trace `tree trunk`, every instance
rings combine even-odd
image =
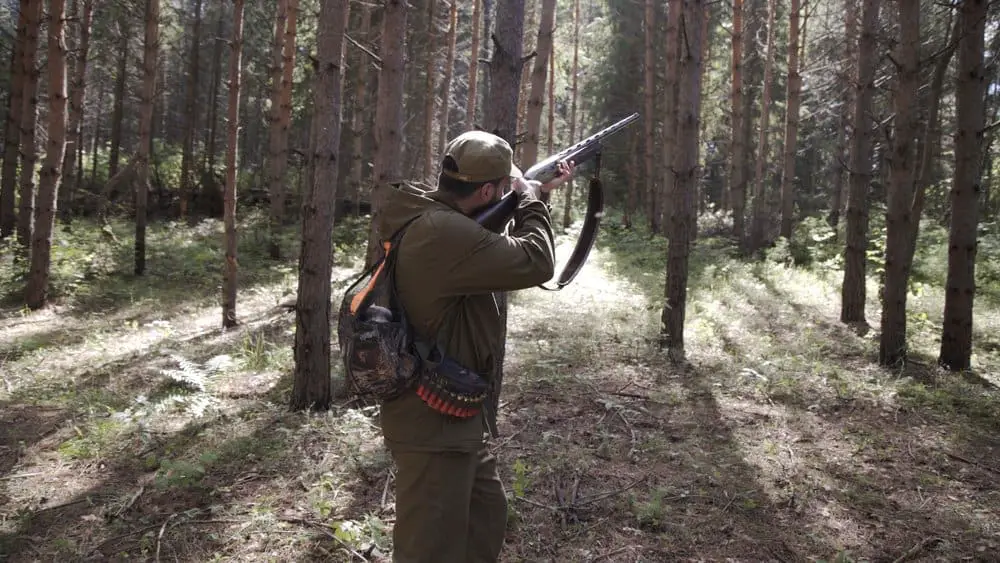
[[[17,241],[25,256],[29,256],[34,214],[35,186],[34,176],[37,154],[35,130],[37,119],[38,87],[39,69],[37,63],[37,54],[39,42],[39,29],[42,16],[42,0],[37,0],[28,6],[26,37],[22,60],[23,64],[24,88],[22,102],[21,128],[20,133],[21,155],[20,187],[17,223]]]
[[[366,268],[378,261],[382,252],[378,234],[385,189],[393,182],[401,179],[401,152],[404,141],[401,134],[403,126],[403,108],[405,69],[405,35],[408,3],[404,0],[384,0],[382,36],[380,54],[382,66],[378,83],[378,96],[375,120],[374,164],[372,194],[372,217],[366,256]]]
[[[548,93],[548,140],[547,149],[548,155],[554,154],[555,139],[556,135],[555,126],[555,86],[556,78],[555,67],[554,44],[549,53],[549,70]],[[553,21],[553,26],[555,25],[555,21]]]
[[[656,62],[653,39],[657,35],[654,0],[645,0],[644,21],[644,45],[645,51],[643,72],[644,80],[644,89],[643,93],[645,110],[644,115],[643,145],[644,149],[644,181],[646,187],[649,225],[652,232],[658,232],[657,195],[658,183],[655,179],[654,152],[657,143],[654,134],[654,124],[657,118],[654,109],[654,100],[656,96],[655,80],[656,76]],[[666,117],[663,130],[667,131],[672,123],[670,113],[673,108],[670,102],[674,89],[669,74],[666,80],[668,93],[664,111]],[[666,36],[670,42],[671,32],[677,28],[671,13],[668,17]],[[664,157],[669,153],[666,145],[673,135],[664,134]],[[668,73],[671,67],[669,59],[671,55],[668,46]],[[668,165],[666,166],[666,176],[672,175]]]
[[[661,345],[666,347],[672,361],[681,362],[685,361],[684,329],[688,276],[688,262],[691,240],[691,227],[694,193],[698,176],[698,136],[701,107],[700,79],[702,62],[702,20],[705,16],[705,0],[670,0],[672,13],[676,13],[673,4],[683,2],[683,36],[686,40],[682,42],[678,70],[678,124],[679,138],[674,155],[673,167],[675,175],[675,210],[671,214],[665,295],[665,304],[661,316]]]
[[[321,0],[317,37],[318,70],[314,88],[314,117],[318,122],[317,133],[315,175],[304,198],[303,213],[303,228],[296,310],[295,369],[290,407],[297,409],[327,410],[331,402],[330,352],[331,290],[333,212],[337,189],[339,144],[340,139],[343,43],[346,21],[345,0]]]
[[[663,181],[661,189],[657,190],[652,177],[647,178],[647,203],[649,215],[650,232],[658,234],[664,230],[664,222],[672,228],[673,221],[672,214],[676,207],[675,188],[677,170],[673,168],[677,149],[679,81],[680,47],[683,12],[683,2],[668,2],[667,10],[666,41],[666,49],[664,119],[662,145]]]
[[[734,236],[739,240],[743,239],[742,205],[740,205],[740,217],[737,219],[735,199],[744,197],[741,191],[741,180],[746,151],[743,141],[742,129],[743,125],[743,62],[742,58],[743,30],[743,0],[733,0],[733,18],[731,40],[731,117],[731,126],[732,130],[730,163],[727,186],[724,190],[722,210],[733,210]]]
[[[237,257],[236,214],[237,166],[239,119],[244,16],[244,0],[233,0],[233,28],[230,46],[231,51],[229,61],[229,85],[227,109],[227,138],[225,186],[223,199],[225,232],[224,239],[225,255],[222,306],[222,328],[231,328],[237,325],[236,307],[238,262]]]
[[[523,35],[524,0],[502,0],[498,6],[497,32],[493,35],[494,52],[490,64],[490,82],[489,93],[490,97],[485,109],[485,129],[507,140],[512,147],[516,146],[517,110],[522,70],[524,64],[522,39]]]
[[[945,368],[954,371],[968,370],[971,366],[971,360],[977,243],[978,210],[981,188],[981,146],[983,141],[985,68],[983,64],[985,23],[988,5],[987,0],[965,0],[960,6],[962,32],[958,53],[958,68],[956,84],[956,112],[957,134],[955,140],[955,168],[951,194],[951,213],[948,262],[944,313],[939,362]]]
[[[187,216],[193,181],[194,137],[197,124],[198,109],[197,105],[199,81],[199,63],[201,18],[202,0],[195,0],[194,13],[192,17],[192,35],[189,68],[185,96],[185,113],[184,138],[182,152],[181,172],[179,202],[179,214],[182,219]]]
[[[93,16],[94,0],[82,0],[82,12],[74,10],[79,19],[77,52],[71,83],[71,96],[69,102],[68,136],[74,142],[65,152],[62,168],[61,190],[63,203],[62,215],[68,217],[73,210],[74,195],[80,184],[76,177],[76,169],[78,165],[78,157],[82,157],[83,141],[82,123],[83,119],[86,87],[86,71],[88,62],[89,44]],[[81,158],[79,166],[83,167]]]
[[[152,134],[154,99],[156,91],[157,65],[157,58],[159,46],[159,24],[160,0],[146,0],[146,7],[143,67],[143,81],[140,97],[139,146],[135,156],[137,174],[135,186],[136,202],[135,269],[135,275],[140,276],[145,273],[147,208],[148,195],[150,186],[151,163],[150,161]]]
[[[222,50],[222,37],[224,32],[225,16],[225,11],[221,5],[218,10],[218,15],[215,35],[211,43],[213,54],[211,81],[207,116],[205,166],[207,172],[212,175],[213,181],[216,161],[217,143],[218,101],[220,85],[222,78],[221,60]]]
[[[767,39],[761,113],[757,144],[758,150],[754,180],[753,207],[751,231],[746,247],[749,252],[756,252],[763,247],[769,220],[767,203],[769,189],[768,170],[770,131],[770,116],[775,59],[776,11],[776,0],[768,0]]]
[[[937,157],[937,149],[940,145],[941,129],[939,115],[944,83],[950,62],[958,45],[957,39],[961,32],[961,17],[955,17],[949,36],[944,40],[945,49],[941,53],[936,63],[928,94],[928,105],[926,121],[921,142],[918,149],[919,159],[919,167],[910,214],[912,218],[905,257],[907,269],[912,268],[922,213],[924,207],[927,187],[932,183],[933,165]]]
[[[577,113],[577,103],[579,91],[578,84],[579,64],[580,22],[580,0],[574,0],[573,24],[574,28],[572,73],[570,130],[568,144],[574,144],[576,137]],[[574,183],[572,179],[563,186],[564,198],[564,207],[562,219],[562,225],[565,230],[570,226],[572,218],[572,200]]]
[[[267,160],[267,179],[270,204],[269,239],[269,252],[271,258],[276,260],[281,258],[279,239],[283,210],[284,179],[279,161],[281,157],[281,137],[283,84],[282,83],[285,42],[289,0],[278,0],[276,6],[272,45],[270,76],[270,84],[269,141]]]
[[[872,175],[871,150],[874,129],[871,117],[872,100],[875,88],[876,38],[880,0],[863,0],[863,6],[861,35],[859,41],[856,85],[858,89],[854,109],[854,131],[851,150],[850,190],[848,204],[844,278],[842,288],[842,300],[841,321],[845,323],[865,323],[866,279],[866,254],[868,242],[869,205],[867,200]]]
[[[438,159],[442,158],[447,144],[449,127],[450,105],[456,46],[456,41],[458,6],[457,1],[453,0],[450,4],[449,17],[449,28],[447,40],[448,52],[445,64],[444,77],[442,88],[442,101],[439,116],[438,147]]]
[[[426,181],[430,180],[431,173],[434,168],[433,163],[433,122],[435,111],[435,94],[437,58],[436,53],[437,47],[436,0],[428,0],[427,26],[426,30],[427,42],[427,62],[425,70],[424,109],[423,145],[424,151],[421,178]]]
[[[465,126],[466,130],[472,130],[476,121],[476,112],[478,96],[477,89],[478,81],[480,45],[480,28],[482,21],[482,8],[483,0],[472,0],[474,5],[471,25],[472,43],[469,56],[468,95],[466,107],[466,119]]]
[[[781,184],[781,235],[790,241],[792,237],[793,218],[795,197],[794,186],[795,180],[797,141],[802,78],[799,72],[799,38],[800,4],[799,0],[791,0],[789,31],[788,56],[787,102],[784,140],[783,170]]]
[[[16,193],[22,113],[26,82],[26,75],[24,65],[24,54],[28,41],[28,14],[34,10],[33,3],[40,3],[41,0],[20,0],[16,39],[11,74],[11,88],[4,135],[4,152],[2,174],[0,189],[0,241],[14,233],[17,224],[16,201]]]
[[[837,157],[832,166],[832,199],[828,223],[836,232],[845,203],[844,178],[848,170],[849,154],[848,139],[852,124],[852,119],[856,98],[854,80],[856,76],[858,58],[857,54],[858,0],[844,0],[845,14],[845,48],[840,79],[843,91],[843,108],[840,113],[840,125],[837,135]]]
[[[521,167],[526,169],[538,162],[538,149],[540,142],[541,118],[548,66],[553,48],[554,16],[556,0],[542,0],[542,5],[532,73],[526,120],[527,137],[522,148]],[[548,193],[543,197],[548,202]]]
[[[109,178],[114,177],[119,172],[121,142],[125,100],[127,94],[128,60],[129,52],[130,30],[128,16],[123,7],[118,7],[119,55],[113,107],[109,160]]]
[[[48,91],[49,103],[48,126],[48,138],[45,160],[41,169],[37,203],[35,209],[35,222],[31,247],[31,270],[25,294],[26,305],[31,309],[38,309],[47,305],[50,273],[52,235],[56,214],[58,189],[66,145],[67,110],[66,85],[66,50],[64,40],[65,0],[49,0],[48,53],[47,67],[49,80]]]
[[[915,168],[914,141],[918,131],[918,118],[917,93],[920,87],[919,56],[920,30],[920,0],[898,0],[899,44],[894,59],[898,67],[898,76],[894,94],[895,117],[893,151],[891,158],[891,181],[888,192],[887,231],[884,284],[882,291],[882,306],[879,363],[892,368],[906,359],[906,306],[910,268],[905,256],[914,218],[911,213],[914,188]]]
[[[368,128],[366,127],[368,82],[369,62],[365,53],[359,53],[358,72],[356,80],[353,98],[354,99],[351,128],[353,137],[350,182],[353,195],[355,214],[360,214],[360,204],[362,200],[364,169],[364,135]],[[371,13],[371,8],[364,4],[357,6],[361,11],[361,24],[360,37],[366,38],[370,35]]]

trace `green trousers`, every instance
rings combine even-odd
[[[392,452],[396,465],[396,518],[393,534],[393,563],[497,563],[503,545],[506,526],[507,503],[504,489],[497,470],[497,460],[485,448],[477,452]]]

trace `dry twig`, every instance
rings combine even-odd
[[[159,563],[160,559],[161,545],[161,541],[167,527],[169,523],[173,518],[177,516],[177,513],[173,513],[165,520],[160,528],[157,538],[156,546],[156,550],[155,561]]]
[[[915,557],[932,545],[942,541],[940,538],[934,537],[926,538],[911,548],[893,561],[893,563],[902,563],[910,559]]]

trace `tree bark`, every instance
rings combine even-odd
[[[16,192],[20,141],[21,137],[20,133],[23,103],[26,83],[26,75],[24,65],[24,56],[28,41],[28,14],[34,10],[33,3],[40,3],[41,0],[20,0],[16,39],[11,74],[11,89],[4,136],[4,152],[2,174],[0,189],[0,241],[13,234],[17,224],[16,201]]]
[[[109,178],[113,177],[119,172],[120,156],[120,149],[122,138],[122,131],[125,101],[127,94],[128,67],[130,32],[130,26],[126,9],[122,6],[117,6],[118,16],[119,48],[119,55],[112,114],[112,122],[109,159]]]
[[[140,96],[139,145],[135,156],[137,174],[135,187],[136,199],[136,231],[134,247],[135,263],[134,274],[140,276],[145,273],[147,210],[147,204],[150,185],[151,164],[150,160],[152,136],[154,101],[156,90],[157,66],[157,58],[159,46],[159,24],[160,0],[146,0],[145,30],[143,64],[143,80]]]
[[[34,177],[37,154],[35,128],[37,120],[38,86],[39,70],[37,64],[37,54],[39,42],[39,29],[42,16],[42,0],[37,0],[28,6],[26,33],[22,62],[22,69],[24,80],[20,136],[21,154],[20,189],[17,222],[17,241],[25,256],[29,256],[34,215],[35,187]]]
[[[795,197],[796,158],[802,78],[799,72],[800,8],[800,0],[791,0],[789,31],[788,54],[787,102],[784,141],[783,169],[781,184],[781,236],[790,241],[792,237],[793,220]]]
[[[458,7],[457,0],[453,0],[450,4],[449,15],[449,28],[447,40],[448,50],[445,66],[442,88],[442,101],[439,115],[438,148],[437,152],[439,160],[443,156],[448,140],[450,105],[456,46],[456,42]]]
[[[842,300],[841,321],[845,323],[865,323],[866,279],[866,255],[868,242],[869,205],[867,200],[872,175],[871,150],[874,128],[871,117],[872,100],[875,88],[876,38],[880,0],[863,0],[861,37],[859,41],[856,86],[858,90],[855,99],[851,156],[850,190],[848,204],[844,278],[842,286]]]
[[[296,310],[295,370],[291,401],[292,409],[327,410],[331,402],[330,354],[331,288],[333,212],[337,189],[339,144],[340,139],[343,44],[346,22],[345,0],[321,0],[317,41],[318,70],[314,90],[314,103],[317,131],[315,176],[305,195],[303,209],[303,228]]]
[[[853,113],[856,102],[856,87],[853,83],[857,73],[857,54],[858,0],[844,0],[845,16],[845,48],[840,79],[843,91],[843,108],[840,113],[840,124],[837,135],[837,157],[832,167],[832,199],[828,223],[836,232],[845,204],[844,182],[845,174],[849,171],[847,164],[850,159],[850,150],[848,145],[849,133],[852,128]]]
[[[436,0],[428,0],[428,8],[426,34],[427,38],[427,62],[425,70],[425,81],[423,142],[422,143],[424,149],[421,178],[428,182],[434,168],[433,161],[434,152],[433,135],[434,130],[433,125],[436,96],[435,92],[437,63],[436,51],[437,49]]]
[[[733,0],[733,18],[731,40],[731,124],[732,130],[730,163],[727,186],[724,190],[722,210],[733,210],[733,235],[738,240],[743,240],[742,204],[738,206],[740,210],[739,218],[735,212],[737,208],[735,200],[744,197],[742,191],[742,175],[745,165],[746,148],[743,142],[743,65],[742,55],[743,37],[743,0]]]
[[[894,59],[897,66],[897,83],[894,91],[895,121],[887,215],[887,234],[884,284],[882,290],[882,304],[879,364],[892,367],[906,360],[906,306],[910,268],[905,256],[913,218],[911,211],[914,190],[915,168],[914,140],[918,131],[918,117],[917,94],[920,86],[919,57],[920,29],[920,0],[898,0],[899,44]]]
[[[522,148],[521,167],[527,169],[538,161],[538,149],[540,142],[541,119],[548,67],[553,47],[554,17],[556,0],[542,0],[541,12],[533,66],[531,76],[531,81],[526,120],[527,137]],[[548,192],[542,197],[548,202]]]
[[[573,24],[574,28],[571,97],[571,106],[570,127],[568,144],[574,143],[576,138],[578,89],[580,31],[580,0],[574,0]],[[570,226],[572,219],[572,203],[574,182],[570,179],[563,188],[564,196],[564,207],[562,219],[563,230]]]
[[[56,214],[58,190],[66,144],[67,110],[66,85],[66,49],[64,40],[65,0],[49,0],[48,55],[47,66],[49,82],[48,89],[49,104],[48,125],[48,139],[45,160],[41,169],[37,202],[34,210],[35,222],[31,247],[31,269],[25,293],[26,306],[34,310],[44,307],[48,301],[52,236]]]
[[[194,13],[192,17],[192,35],[189,68],[187,80],[184,105],[185,109],[184,142],[183,140],[179,202],[179,214],[182,219],[186,217],[193,184],[194,139],[198,113],[197,98],[199,83],[199,61],[202,0],[195,0]]]
[[[268,193],[270,201],[269,244],[270,257],[276,260],[281,258],[279,239],[281,222],[283,213],[283,203],[284,179],[279,161],[281,157],[280,139],[281,135],[283,86],[282,82],[286,28],[289,16],[288,11],[289,0],[278,0],[276,5],[272,44],[270,75],[270,83],[269,142],[267,161],[267,171]]]
[[[925,204],[926,190],[932,181],[933,167],[940,145],[941,128],[939,116],[945,78],[951,60],[958,45],[957,38],[961,35],[961,17],[955,17],[949,36],[944,39],[944,49],[940,54],[935,66],[928,94],[928,105],[926,121],[918,151],[919,157],[919,167],[911,209],[911,228],[905,257],[907,268],[912,268],[922,213]]]
[[[655,178],[654,154],[657,143],[654,134],[654,124],[657,117],[654,111],[656,92],[655,82],[656,74],[656,62],[653,38],[657,35],[654,0],[645,0],[644,11],[644,64],[643,68],[644,86],[643,96],[645,109],[644,114],[643,147],[644,180],[646,187],[649,225],[652,232],[658,232],[657,195],[658,183]],[[673,107],[671,103],[674,83],[668,73],[666,80],[668,94],[664,110],[665,115],[664,130],[667,131],[673,122],[670,118]],[[676,29],[677,25],[671,12],[666,23],[668,42],[672,31]],[[664,157],[670,152],[665,143],[670,142],[672,135],[664,134]],[[667,72],[670,72],[671,64],[670,60],[671,54],[668,46],[667,57]],[[670,169],[666,165],[666,176],[672,175]]]
[[[664,230],[664,222],[671,230],[673,223],[672,214],[676,207],[675,189],[677,170],[673,169],[678,143],[679,115],[678,101],[679,97],[681,33],[684,6],[682,2],[667,2],[666,47],[664,119],[662,144],[663,182],[658,191],[652,177],[647,178],[647,203],[649,215],[650,232],[658,234]]]
[[[64,209],[61,214],[67,218],[72,212],[75,193],[80,183],[76,176],[76,167],[82,165],[83,146],[84,142],[82,127],[86,88],[86,71],[88,63],[89,46],[94,6],[94,0],[82,0],[82,13],[78,8],[75,12],[79,18],[77,52],[71,82],[71,95],[69,100],[68,135],[73,143],[65,152],[62,168],[61,190]]]
[[[472,33],[470,54],[469,58],[468,95],[466,107],[466,119],[465,126],[466,130],[472,130],[476,121],[478,75],[479,69],[480,39],[480,28],[482,21],[482,8],[483,0],[472,0],[474,6],[471,27],[471,33]]]
[[[768,0],[767,38],[761,113],[757,144],[758,150],[754,178],[753,209],[751,231],[746,247],[749,252],[756,252],[763,247],[769,220],[767,203],[769,188],[768,173],[770,131],[770,117],[775,60],[776,10],[776,0]]]
[[[270,132],[270,150],[272,159],[270,195],[271,199],[271,208],[270,223],[271,229],[270,254],[272,258],[277,259],[281,257],[278,235],[281,226],[285,220],[287,192],[286,177],[288,167],[289,141],[289,134],[291,126],[292,92],[296,53],[297,28],[299,0],[288,0],[287,9],[287,19],[284,31],[281,68],[280,92],[277,102],[278,120]]]
[[[516,147],[517,115],[517,105],[520,89],[520,80],[524,63],[522,42],[524,18],[524,0],[502,0],[498,6],[497,30],[493,37],[494,50],[490,65],[490,82],[489,93],[490,97],[485,109],[485,129],[507,140],[512,147]]]
[[[683,2],[683,29],[678,74],[678,124],[679,138],[674,155],[673,167],[675,175],[675,211],[671,214],[664,307],[661,316],[661,345],[667,349],[670,359],[675,362],[685,362],[684,326],[688,278],[688,260],[691,243],[693,200],[698,174],[698,137],[701,108],[700,76],[702,69],[702,19],[706,17],[704,0],[669,0],[671,4]]]
[[[239,115],[244,17],[244,0],[233,0],[233,30],[230,44],[227,131],[226,174],[223,200],[224,206],[224,243],[225,253],[222,304],[222,328],[232,328],[238,324],[236,311],[238,263],[237,258],[236,211]]]
[[[403,0],[384,0],[383,5],[382,41],[380,51],[382,66],[379,79],[375,121],[374,164],[372,194],[372,215],[366,257],[366,268],[380,260],[381,248],[378,234],[385,191],[391,183],[401,179],[401,160],[403,117],[403,102],[405,71],[404,61],[407,12],[407,2]]]
[[[350,182],[353,198],[355,214],[359,214],[363,191],[364,163],[364,137],[367,129],[364,125],[367,121],[367,102],[369,63],[366,59],[367,55],[359,52],[358,72],[356,80],[353,98],[354,99],[351,128],[353,138],[351,164]],[[371,16],[371,7],[362,4],[357,7],[361,10],[361,22],[360,37],[367,38],[370,32]]]
[[[218,12],[215,35],[212,42],[213,59],[207,118],[205,164],[206,172],[214,177],[214,172],[216,161],[217,141],[218,104],[220,85],[222,78],[221,60],[222,50],[222,37],[224,32],[225,18],[225,11],[220,5]]]
[[[968,370],[971,366],[974,297],[975,293],[975,265],[977,250],[977,232],[981,185],[981,149],[984,131],[984,86],[986,78],[983,61],[985,20],[988,6],[987,0],[964,0],[960,6],[962,33],[958,50],[958,68],[956,84],[956,121],[958,128],[955,140],[955,168],[951,194],[951,216],[949,236],[949,248],[944,313],[939,362],[945,368],[954,371]]]

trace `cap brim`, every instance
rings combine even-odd
[[[516,165],[512,163],[511,165],[511,169],[509,175],[510,176],[516,178],[520,178],[524,177],[522,172]]]

